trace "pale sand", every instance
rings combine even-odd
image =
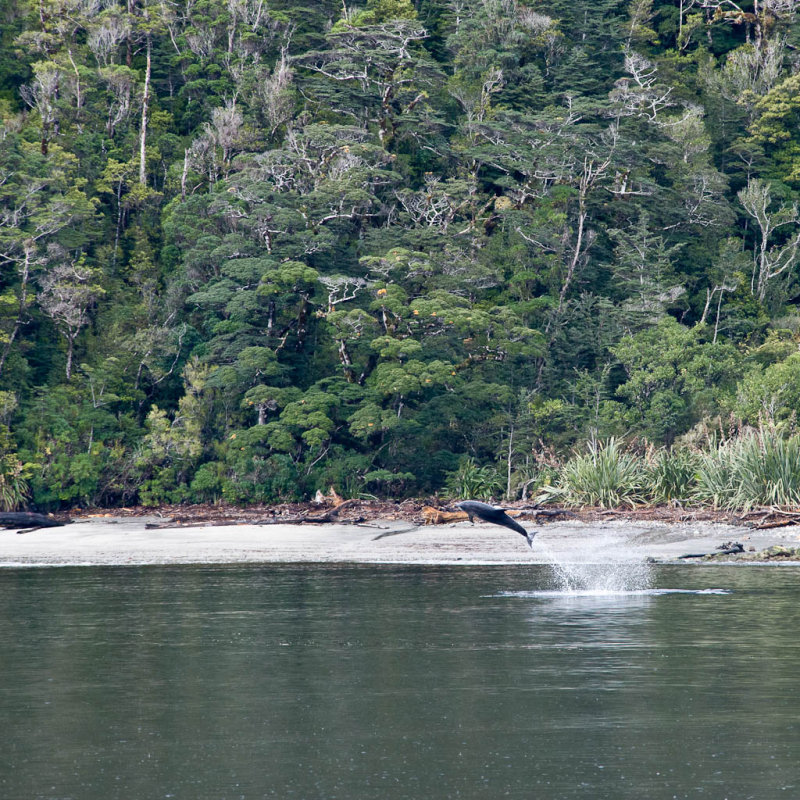
[[[734,540],[758,551],[777,544],[800,547],[800,531],[792,527],[761,531],[710,523],[683,524],[612,522],[595,524],[560,522],[541,526],[530,550],[522,537],[495,526],[462,524],[417,527],[403,522],[377,521],[369,525],[253,525],[190,527],[145,530],[146,518],[83,519],[62,528],[42,529],[24,534],[0,530],[0,566],[127,565],[214,563],[397,563],[420,564],[532,564],[559,561],[589,563],[608,561],[636,561],[648,558],[666,562],[686,553],[711,552],[721,543]]]

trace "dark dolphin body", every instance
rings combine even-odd
[[[470,522],[473,522],[473,517],[477,517],[487,522],[507,527],[525,537],[530,547],[532,547],[532,540],[536,532],[530,533],[516,521],[507,515],[504,509],[500,507],[496,507],[489,504],[477,501],[468,500],[458,503],[457,507],[467,513]]]

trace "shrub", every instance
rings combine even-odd
[[[31,478],[32,499],[35,506],[39,508],[55,508],[62,504],[78,504],[86,506],[96,505],[100,494],[100,484],[107,458],[107,449],[98,443],[93,449],[92,453],[57,453],[41,458],[36,471]]]
[[[187,484],[179,481],[176,469],[172,467],[165,467],[155,472],[154,476],[143,481],[139,490],[139,500],[142,505],[153,507],[165,504],[177,504],[189,500]]]
[[[738,490],[735,499],[739,507],[746,508],[757,505],[796,506],[800,501],[800,439],[796,436],[786,439],[782,438],[775,432],[760,431],[757,435],[747,437],[741,444],[738,466]]]
[[[306,486],[296,464],[285,454],[275,454],[267,458],[245,454],[240,458],[232,458],[230,452],[226,462],[226,476],[221,482],[222,497],[225,501],[233,503],[267,503],[300,501],[307,496]]]
[[[376,469],[365,474],[363,479],[365,487],[381,490],[385,493],[398,492],[403,492],[406,486],[415,481],[415,475],[410,472],[400,472],[396,473],[385,469]]]
[[[224,465],[218,462],[210,462],[200,466],[196,471],[190,485],[190,501],[195,502],[207,502],[218,503],[222,497],[223,485]]]
[[[344,498],[358,497],[364,490],[364,473],[369,470],[370,458],[364,454],[350,452],[337,445],[331,447],[327,458],[315,464],[311,464],[302,468],[306,476],[305,483],[306,497],[313,495],[317,490],[325,492],[332,486]]]
[[[0,510],[7,511],[13,511],[25,504],[29,496],[29,489],[28,480],[33,464],[22,463],[14,449],[9,430],[6,425],[0,425]],[[0,392],[0,401],[3,395],[10,394]]]

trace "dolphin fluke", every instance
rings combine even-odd
[[[535,530],[534,532],[526,532],[526,539],[528,544],[531,549],[532,547],[532,541],[536,534]]]
[[[502,507],[493,506],[479,501],[467,500],[457,504],[458,508],[467,513],[470,522],[472,522],[474,516],[487,522],[507,527],[525,537],[530,547],[532,547],[532,540],[535,535],[535,531],[530,533],[521,525],[508,515]]]

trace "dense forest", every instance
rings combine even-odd
[[[376,0],[353,6],[335,0],[0,0],[0,502],[5,508],[196,501],[264,502],[304,499],[331,485],[344,495],[412,496],[441,490],[512,498],[549,479],[571,453],[694,451],[757,429],[792,437],[800,401],[800,26],[793,0]]]

